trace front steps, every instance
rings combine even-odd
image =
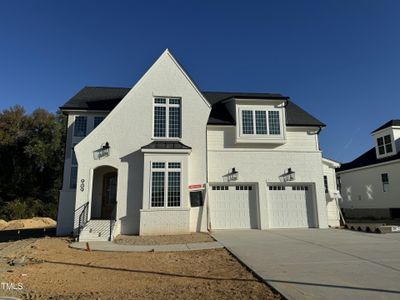
[[[89,220],[87,224],[85,225],[80,234],[79,239],[80,242],[91,241],[109,241],[110,235],[110,220]]]

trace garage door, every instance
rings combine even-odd
[[[252,185],[239,185],[231,186],[220,184],[222,185],[212,185],[210,191],[210,213],[211,229],[244,229],[257,228],[257,204],[255,191],[255,187]]]
[[[294,185],[290,186],[280,185],[270,185],[268,188],[268,205],[270,228],[300,228],[315,227],[315,221],[313,199],[311,186],[305,185]]]

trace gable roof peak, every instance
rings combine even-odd
[[[400,119],[393,119],[389,121],[384,124],[375,130],[370,133],[373,134],[381,130],[394,126],[400,126]]]

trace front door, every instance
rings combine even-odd
[[[101,213],[101,218],[104,219],[115,219],[116,211],[115,212],[116,207],[117,185],[117,172],[111,172],[104,175],[103,184],[102,202]]]

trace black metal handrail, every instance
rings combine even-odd
[[[109,241],[113,240],[112,239],[112,234],[113,228],[116,222],[116,213],[117,203],[116,201],[113,209],[110,215],[110,219],[109,222],[110,220],[109,229]]]
[[[80,214],[79,213],[78,224],[78,241],[79,241],[81,230],[86,224],[88,221],[88,212],[89,202],[87,202],[82,206],[82,210]]]

